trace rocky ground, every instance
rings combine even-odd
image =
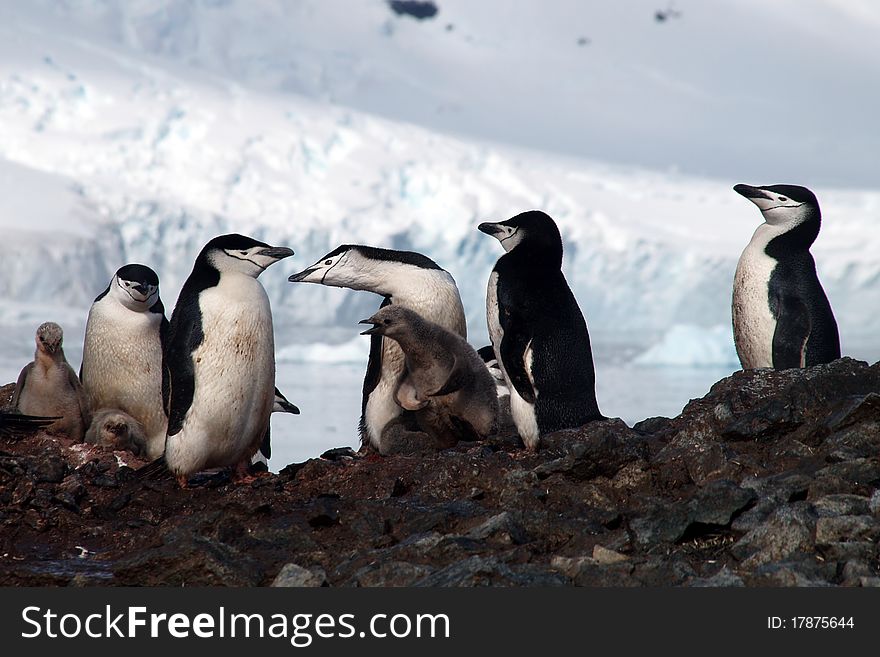
[[[314,459],[245,485],[233,485],[223,476],[208,477],[184,491],[171,479],[141,481],[121,455],[68,444],[45,435],[0,444],[0,585],[190,585],[471,586],[475,585],[712,586],[880,585],[880,366],[844,359],[806,370],[740,372],[717,383],[704,398],[692,401],[675,419],[651,418],[631,428],[615,419],[548,436],[540,453],[529,454],[509,440],[463,444],[440,453],[416,456]]]

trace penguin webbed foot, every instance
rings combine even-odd
[[[261,475],[266,473],[253,473],[250,467],[251,463],[249,458],[239,462],[232,468],[230,473],[232,482],[236,484],[240,484],[244,485],[253,483]]]

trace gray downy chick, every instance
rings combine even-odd
[[[460,440],[484,439],[495,431],[499,408],[495,383],[481,358],[465,339],[422,317],[414,311],[399,305],[390,305],[380,310],[370,318],[360,323],[373,324],[363,335],[382,335],[396,341],[404,353],[405,367],[395,390],[395,399],[402,408],[415,412],[419,427],[434,439],[438,448],[450,447]]]
[[[85,442],[118,451],[128,451],[137,456],[147,456],[147,440],[143,426],[135,419],[123,411],[105,408],[100,410],[95,413],[91,424],[85,436]]]
[[[35,338],[36,346],[34,361],[25,366],[19,375],[12,404],[21,413],[28,415],[60,417],[47,428],[48,433],[65,436],[76,442],[81,442],[85,432],[90,423],[90,413],[87,398],[76,374],[66,360],[62,346],[63,338],[62,328],[54,322],[46,322],[38,327]]]

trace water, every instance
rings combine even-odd
[[[272,420],[273,452],[270,468],[275,471],[292,462],[299,462],[319,455],[327,449],[344,446],[359,448],[357,428],[360,415],[361,393],[365,364],[337,364],[294,362],[282,362],[277,365],[276,380],[281,391],[300,408],[302,415],[274,414]],[[601,412],[609,417],[621,417],[629,426],[648,417],[677,415],[689,400],[704,396],[713,384],[733,371],[732,367],[662,367],[607,363],[596,363],[597,396]]]
[[[301,410],[301,415],[274,413],[271,420],[273,457],[270,462],[270,470],[277,471],[288,464],[316,457],[328,449],[349,446],[355,449],[359,447],[358,424],[360,416],[362,383],[366,365],[366,353],[363,363],[278,362],[275,382],[284,395]],[[716,381],[730,374],[733,368],[727,366],[711,367],[672,367],[644,366],[607,362],[596,362],[597,396],[601,412],[610,417],[620,417],[629,425],[652,416],[676,416],[690,399],[703,396]],[[0,350],[0,384],[15,381],[21,368],[27,363],[31,356],[27,354],[13,358],[4,350]],[[74,346],[67,350],[69,360],[77,369],[81,356]]]

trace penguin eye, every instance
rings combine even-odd
[[[326,265],[331,265],[332,263],[332,259],[328,259],[323,263]]]
[[[785,197],[778,197],[778,200],[782,202],[786,202],[788,199]]]
[[[244,256],[245,256],[249,253],[245,250],[241,250],[239,253]]]
[[[385,325],[390,325],[391,321],[391,320],[387,318],[383,320]]]

